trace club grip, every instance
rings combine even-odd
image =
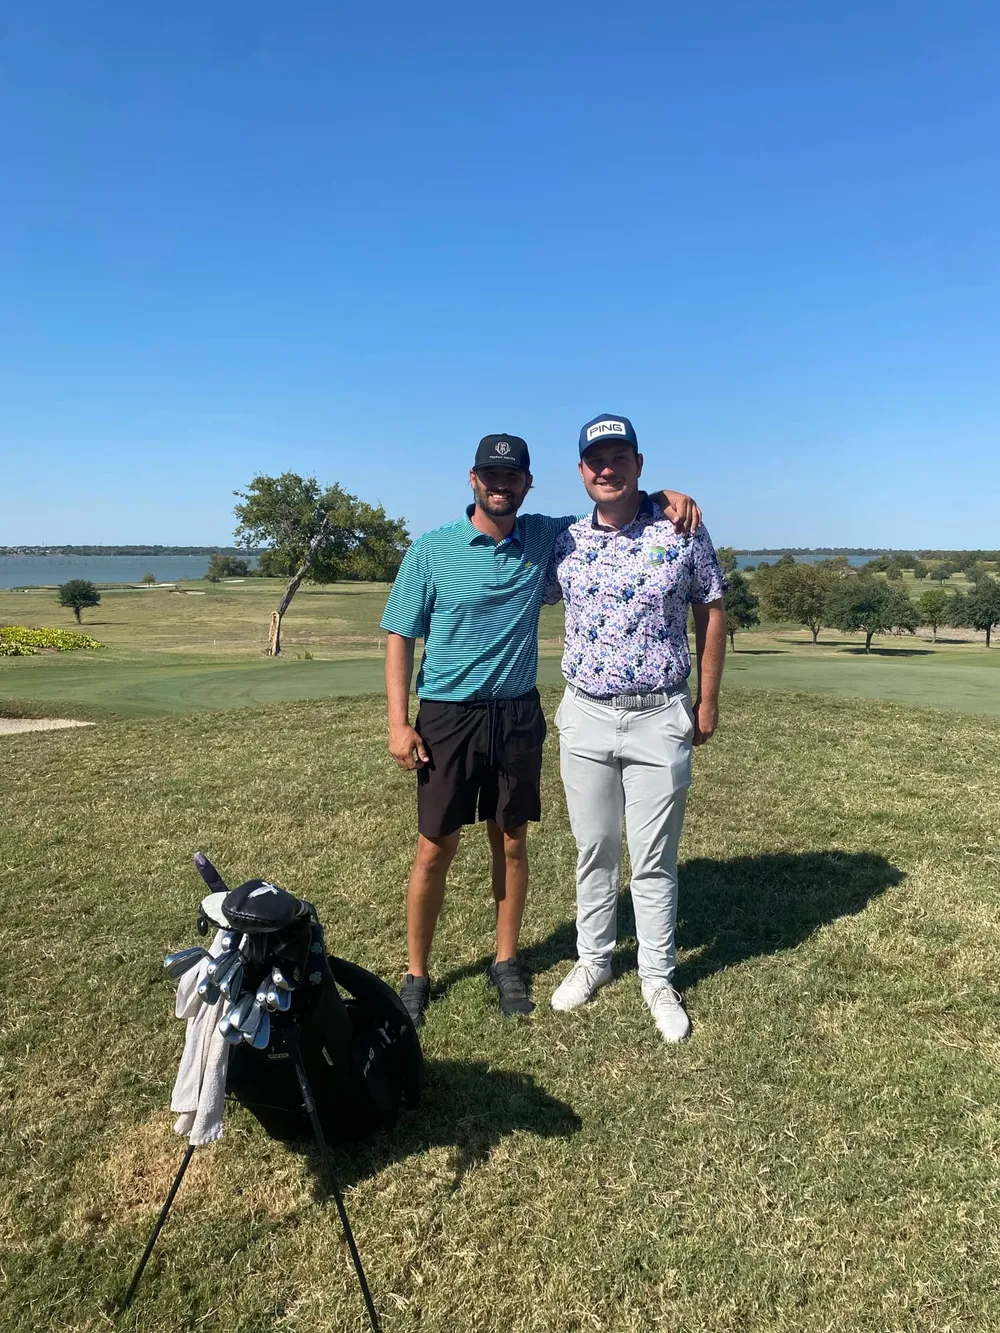
[[[193,858],[195,867],[205,883],[212,892],[228,892],[228,887],[222,879],[211,862],[202,851],[197,851]]]

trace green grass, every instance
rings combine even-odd
[[[101,606],[85,616],[83,628],[109,646],[100,652],[0,660],[0,713],[55,711],[81,717],[169,715],[283,701],[381,692],[384,637],[378,626],[388,590],[385,585],[344,585],[299,591],[285,622],[283,658],[276,662],[262,657],[268,619],[281,587],[275,580],[227,584],[186,584],[204,597],[162,588],[105,593]],[[863,638],[823,632],[819,646],[811,645],[807,631],[766,624],[756,633],[737,635],[737,652],[728,659],[727,682],[748,688],[814,691],[858,698],[878,698],[920,706],[1000,716],[1000,655],[976,643],[931,643],[923,638],[876,638],[871,657],[858,653]],[[0,623],[72,623],[72,617],[55,607],[50,594],[0,593]],[[540,633],[541,683],[557,683],[563,624],[561,607],[543,610]]]
[[[338,1158],[352,1218],[387,1333],[659,1331],[674,1333],[975,1333],[1000,1327],[996,1238],[1000,939],[998,721],[811,696],[731,688],[720,734],[699,755],[682,853],[680,946],[695,1037],[681,1049],[661,1045],[639,999],[630,913],[624,899],[617,979],[586,1012],[554,1016],[546,1002],[571,960],[574,854],[551,741],[546,750],[544,823],[531,831],[532,883],[524,939],[540,1006],[530,1023],[506,1025],[494,1011],[482,979],[491,937],[485,838],[470,831],[455,866],[434,956],[437,996],[426,1027],[427,1101],[392,1134]],[[4,977],[0,1014],[0,1238],[4,1333],[195,1330],[223,1326],[235,1333],[310,1333],[363,1329],[363,1311],[332,1206],[318,1190],[314,1157],[271,1143],[242,1110],[229,1111],[224,1141],[197,1154],[130,1315],[111,1317],[183,1151],[166,1108],[183,1034],[158,962],[165,950],[193,942],[199,887],[189,856],[202,846],[232,879],[263,873],[317,902],[332,947],[394,980],[404,968],[403,893],[413,838],[413,786],[387,759],[381,701],[355,698],[156,719],[109,719],[98,729],[7,738],[0,843]]]

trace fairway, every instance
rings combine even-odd
[[[277,661],[262,657],[268,616],[281,590],[273,579],[234,583],[183,585],[204,597],[162,588],[105,592],[101,606],[85,617],[83,628],[109,646],[99,653],[54,654],[22,659],[0,659],[0,710],[75,710],[79,716],[154,716],[242,707],[296,699],[318,699],[382,692],[384,633],[378,627],[388,590],[381,584],[343,584],[300,590],[285,621],[285,654]],[[824,631],[819,645],[812,645],[805,631],[767,625],[757,632],[737,634],[737,652],[729,654],[724,687],[825,693],[995,716],[1000,715],[1000,652],[972,642],[932,644],[924,638],[886,636],[875,640],[869,657],[860,652],[861,638]],[[0,593],[0,623],[69,624],[72,618],[54,608],[50,593]],[[563,608],[543,608],[540,627],[540,683],[559,683]]]
[[[555,1016],[546,1003],[573,956],[573,849],[551,741],[544,776],[545,823],[531,830],[532,886],[523,944],[540,1007],[530,1023],[503,1023],[483,982],[492,937],[484,836],[468,836],[456,862],[434,955],[435,997],[425,1031],[427,1100],[390,1135],[337,1157],[352,1217],[386,1332],[751,1333],[974,1333],[1000,1327],[995,1219],[1000,1185],[996,1144],[1000,892],[996,880],[998,722],[818,696],[761,695],[731,687],[722,732],[699,755],[682,851],[680,956],[695,1036],[681,1049],[661,1045],[639,1000],[631,909],[623,896],[616,981],[584,1012]],[[381,701],[357,699],[106,723],[90,730],[5,738],[8,784],[0,824],[5,990],[0,1045],[0,1094],[8,1108],[0,1196],[5,1331],[91,1333],[113,1326],[151,1333],[225,1325],[235,1333],[315,1333],[363,1327],[360,1301],[331,1203],[321,1195],[313,1156],[273,1144],[241,1109],[229,1111],[225,1139],[196,1156],[129,1318],[111,1316],[182,1153],[166,1106],[183,1036],[159,962],[165,951],[192,942],[200,886],[189,857],[202,846],[233,880],[261,873],[317,903],[332,948],[395,981],[404,967],[403,894],[413,835],[413,783],[387,759]]]

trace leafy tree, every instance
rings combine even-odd
[[[819,630],[826,623],[825,616],[827,598],[832,585],[844,578],[851,577],[850,569],[843,557],[814,564],[783,563],[784,558],[768,569],[761,565],[756,573],[756,583],[765,612],[770,619],[800,624],[810,629],[813,643],[817,643]]]
[[[921,624],[929,625],[932,629],[933,641],[937,643],[937,633],[939,626],[949,623],[948,615],[951,598],[940,588],[924,590],[916,601],[916,606],[921,619]]]
[[[951,571],[945,562],[940,562],[930,570],[929,578],[933,581],[941,582],[946,581],[951,577]]]
[[[886,571],[886,576],[889,582],[897,583],[903,581],[903,570],[898,564],[890,562]]]
[[[328,583],[347,577],[386,580],[394,577],[410,539],[402,519],[390,519],[381,506],[373,507],[335,485],[322,489],[316,479],[287,472],[278,477],[256,475],[245,492],[234,492],[241,502],[234,507],[238,522],[235,534],[238,545],[249,548],[267,545],[294,571],[271,619],[267,653],[279,656],[282,619],[302,582],[307,578],[316,583]]]
[[[217,552],[210,557],[206,578],[210,581],[216,582],[224,578],[237,577],[249,577],[251,572],[248,562],[244,559]]]
[[[913,574],[915,579],[922,580],[927,578],[929,570],[927,565],[924,561],[917,559],[913,565]]]
[[[99,606],[101,599],[100,593],[92,581],[81,579],[73,579],[60,586],[57,591],[57,597],[59,605],[73,610],[77,623],[81,623],[81,613],[82,609]]]
[[[992,628],[1000,622],[1000,582],[988,576],[984,576],[978,580],[974,587],[964,597],[964,618],[966,625],[976,630],[985,632],[985,647],[990,648]]]
[[[287,581],[295,572],[294,562],[288,555],[275,548],[271,548],[260,552],[253,574],[257,577],[266,578],[283,578]]]
[[[140,581],[144,585],[150,586],[156,584],[156,575],[150,572],[146,572],[142,577]]]
[[[738,566],[738,562],[735,549],[731,547],[719,547],[715,549],[723,572],[727,579],[730,575],[737,572]]]
[[[966,567],[964,572],[969,581],[974,584],[978,584],[982,579],[990,577],[989,572],[984,563],[980,561],[976,561]]]
[[[748,629],[760,623],[758,614],[759,600],[752,590],[746,577],[738,571],[733,571],[727,575],[727,586],[725,596],[725,608],[726,622],[732,648],[735,652],[735,629]]]
[[[865,633],[865,654],[869,653],[872,636],[896,629],[913,632],[919,622],[918,610],[905,592],[887,582],[866,574],[842,580],[831,587],[827,602],[826,623],[832,627],[847,632],[861,631]]]

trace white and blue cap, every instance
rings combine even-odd
[[[594,418],[582,427],[579,438],[579,452],[581,459],[591,446],[609,441],[623,441],[629,444],[638,452],[637,435],[631,422],[627,417],[610,414],[603,414]]]

